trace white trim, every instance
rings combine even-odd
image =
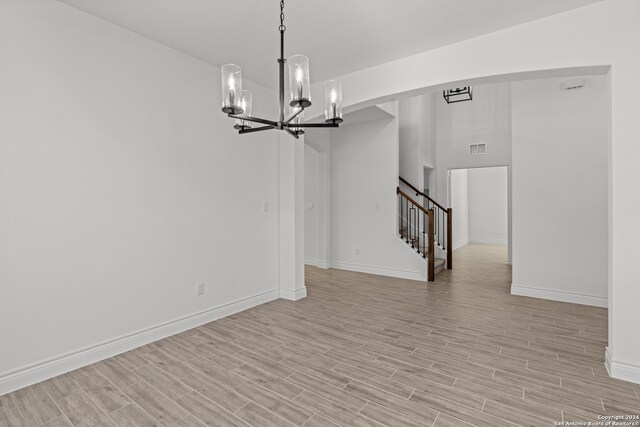
[[[453,244],[453,249],[454,251],[468,244],[470,242],[467,240],[465,241],[461,241],[454,243]]]
[[[284,299],[295,301],[306,297],[307,295],[307,291],[306,286],[296,290],[282,289],[280,289],[279,296]]]
[[[332,261],[331,268],[372,274],[398,278],[422,281],[426,281],[426,272],[420,271],[403,270],[384,267],[371,266],[369,265]]]
[[[609,376],[611,376],[612,366],[611,367],[612,361],[611,356],[609,350],[609,346],[605,347],[605,367]]]
[[[605,366],[608,372],[611,377],[640,384],[640,366],[634,364],[615,361],[612,357],[608,347],[605,347]]]
[[[512,283],[511,288],[511,294],[557,301],[573,303],[594,306],[608,308],[608,298],[605,296],[575,293],[555,290],[519,285]]]
[[[315,258],[311,258],[305,257],[305,265],[309,265],[314,266],[321,269],[326,269],[330,268],[330,263],[324,260],[317,259]]]
[[[279,290],[275,289],[241,299],[193,314],[176,319],[76,350],[0,374],[0,395],[40,382],[53,377],[108,358],[158,340],[210,322],[270,301],[279,298]]]
[[[473,238],[469,238],[469,243],[476,244],[498,245],[508,246],[508,240],[506,239],[490,239],[478,238],[480,239]]]
[[[331,268],[331,263],[325,260],[317,260],[317,267],[323,269],[327,269]]]

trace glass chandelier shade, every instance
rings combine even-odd
[[[305,55],[293,55],[287,61],[289,69],[289,86],[291,98],[290,106],[299,106],[307,107],[311,106],[310,97],[309,60]]]
[[[221,69],[222,97],[222,111],[228,114],[243,114],[242,106],[241,106],[243,90],[242,89],[242,81],[241,68],[234,64],[224,64]]]
[[[297,127],[294,125],[298,124],[302,124],[304,121],[304,111],[302,111],[299,113],[292,119],[290,128],[294,133],[295,131],[298,135],[302,135],[305,133],[303,128],[301,127]],[[292,114],[296,113],[299,109],[298,107],[289,107],[289,113]]]
[[[338,123],[342,122],[342,89],[341,82],[337,80],[330,80],[325,83],[325,121],[328,122]]]
[[[242,108],[243,112],[242,114],[246,116],[251,116],[252,112],[252,92],[243,89],[240,104],[241,109]],[[251,128],[249,122],[243,119],[236,119],[234,128],[238,130]]]

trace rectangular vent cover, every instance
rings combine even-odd
[[[486,154],[486,143],[480,143],[478,144],[471,144],[469,147],[469,154],[471,155]]]

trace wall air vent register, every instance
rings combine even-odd
[[[469,147],[469,154],[471,155],[486,154],[486,143],[480,143],[478,144],[471,144]]]

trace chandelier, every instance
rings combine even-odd
[[[448,104],[466,101],[471,101],[473,98],[473,92],[471,86],[466,86],[466,87],[444,90],[443,92],[443,96],[445,100]]]
[[[241,68],[234,64],[226,64],[221,67],[222,90],[222,111],[230,117],[235,119],[235,128],[241,134],[273,129],[283,130],[297,139],[304,134],[304,128],[336,128],[342,121],[342,93],[341,82],[336,80],[330,80],[325,83],[325,123],[303,123],[304,110],[311,106],[309,71],[309,62],[307,57],[303,55],[293,55],[288,60],[284,60],[284,35],[286,28],[284,24],[284,0],[280,1],[280,25],[278,29],[280,33],[280,57],[277,61],[279,69],[279,119],[274,121],[252,116],[252,93],[242,89],[242,81]],[[290,100],[286,117],[285,114],[285,63],[288,63]],[[261,126],[252,127],[255,122]]]

